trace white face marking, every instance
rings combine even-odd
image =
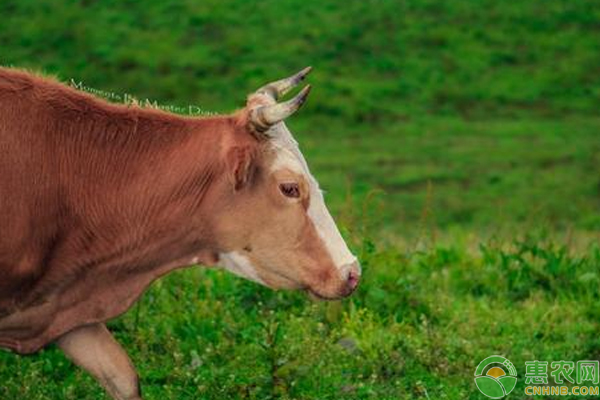
[[[311,219],[320,237],[323,241],[334,263],[340,270],[346,266],[356,261],[356,257],[349,250],[325,204],[323,194],[319,187],[318,183],[310,172],[305,159],[300,151],[298,144],[293,137],[283,122],[277,124],[271,128],[273,137],[272,142],[277,151],[277,155],[272,168],[274,169],[284,167],[288,168],[305,176],[310,185],[311,197],[308,213],[309,218]]]
[[[302,165],[300,162],[292,152],[286,148],[276,144],[272,145],[275,149],[275,158],[271,166],[271,170],[274,171],[286,168],[297,174],[302,175],[306,175],[306,174]]]
[[[239,254],[238,252],[232,251],[233,252],[221,253],[219,255],[219,264],[234,274],[244,278],[264,285],[264,283],[257,274],[256,269],[251,263],[249,259],[243,255]]]

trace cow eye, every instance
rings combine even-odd
[[[282,194],[287,197],[292,198],[299,198],[300,196],[300,192],[299,185],[296,183],[282,183],[278,186]]]

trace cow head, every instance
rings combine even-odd
[[[221,265],[238,275],[276,289],[303,289],[318,298],[333,299],[348,296],[357,287],[360,276],[360,267],[356,258],[349,250],[326,207],[323,195],[316,180],[311,174],[297,143],[284,123],[284,119],[294,113],[304,103],[311,86],[305,87],[295,98],[278,104],[277,99],[299,83],[311,69],[306,68],[294,76],[266,85],[249,96],[246,107],[243,111],[245,136],[252,137],[254,146],[233,146],[227,150],[226,158],[231,192],[226,201],[226,211],[219,222],[221,237],[225,238],[219,258]]]

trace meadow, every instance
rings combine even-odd
[[[146,399],[484,399],[472,380],[476,365],[488,355],[502,354],[513,362],[520,376],[516,389],[508,398],[524,398],[526,360],[600,360],[600,40],[600,7],[592,2],[559,0],[511,2],[457,0],[273,1],[83,1],[75,5],[63,0],[0,2],[0,64],[28,68],[101,90],[180,107],[193,106],[209,112],[228,112],[242,106],[246,95],[267,81],[288,75],[309,64],[315,68],[309,79],[314,89],[305,107],[289,122],[346,238],[363,264],[363,280],[356,294],[342,302],[313,302],[302,293],[274,292],[220,271],[197,266],[171,274],[153,285],[134,308],[108,325],[130,354],[140,374]],[[0,351],[0,399],[106,399],[98,385],[51,346],[37,355],[22,357]]]

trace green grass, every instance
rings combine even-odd
[[[439,117],[420,117],[399,125],[366,131],[364,126],[334,129],[326,135],[311,135],[310,123],[291,121],[311,164],[336,210],[348,209],[348,201],[359,210],[371,193],[371,220],[394,234],[412,237],[416,232],[414,227],[425,222],[443,231],[452,228],[469,228],[485,235],[501,232],[514,233],[515,226],[526,229],[545,227],[554,231],[573,230],[599,232],[600,226],[600,118],[566,116],[562,120],[533,118],[513,120],[491,119],[483,121],[466,121],[460,118]]]
[[[473,373],[479,361],[492,354],[502,353],[515,364],[521,379],[514,392],[523,394],[524,361],[599,359],[600,341],[597,334],[600,315],[600,246],[591,246],[580,255],[572,255],[566,248],[532,239],[509,246],[483,245],[474,255],[456,247],[439,247],[425,251],[402,251],[378,248],[367,242],[360,249],[365,271],[364,284],[356,295],[344,302],[314,303],[299,293],[277,293],[217,271],[195,268],[173,274],[155,284],[132,311],[108,325],[130,352],[139,369],[145,394],[150,399],[381,399],[420,398],[481,399],[474,390]],[[7,354],[0,354],[1,398],[52,399],[104,399],[94,380],[73,367],[54,347],[35,356],[22,358]]]
[[[246,95],[265,82],[313,64],[311,99],[299,114],[289,121],[340,225],[364,265],[364,279],[357,294],[343,302],[313,303],[299,293],[277,293],[221,272],[195,268],[173,274],[156,283],[133,309],[108,325],[131,354],[140,374],[147,399],[483,399],[472,381],[476,364],[490,354],[503,354],[515,364],[520,380],[510,398],[523,398],[525,361],[600,359],[600,89],[599,6],[592,1],[560,0],[507,2],[458,0],[274,1],[83,1],[75,6],[64,0],[24,0],[0,2],[0,64],[31,68],[101,90],[175,106],[193,105],[207,111],[226,112],[242,106]],[[0,352],[0,399],[105,399],[97,384],[52,348],[27,358]]]

